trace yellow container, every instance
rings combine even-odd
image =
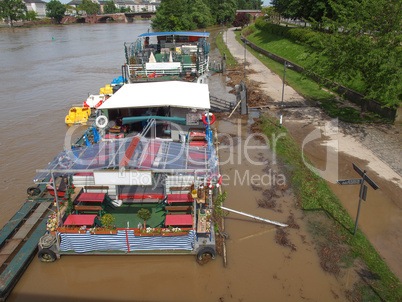
[[[109,85],[105,85],[105,87],[100,88],[100,93],[98,94],[113,94],[113,88]]]
[[[69,110],[69,114],[65,117],[65,123],[68,124],[77,124],[86,123],[91,113],[91,112],[90,108],[86,107],[73,107]]]

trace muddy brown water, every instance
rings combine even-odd
[[[34,259],[9,297],[9,301],[218,301],[298,301],[306,299],[313,301],[346,301],[345,290],[351,289],[355,280],[353,273],[347,270],[337,277],[323,271],[315,247],[307,230],[304,214],[294,206],[295,200],[279,168],[275,165],[270,149],[257,137],[253,137],[248,129],[252,121],[253,114],[248,118],[222,119],[216,122],[221,142],[221,172],[224,176],[224,189],[229,193],[225,206],[279,222],[287,222],[290,215],[300,228],[285,228],[288,247],[276,243],[277,227],[231,213],[225,220],[226,230],[230,237],[227,241],[228,265],[225,269],[221,257],[202,266],[198,265],[193,256],[66,256],[49,265]],[[72,104],[83,102],[88,93],[93,93],[119,75],[121,65],[124,60],[123,42],[135,40],[138,34],[148,31],[149,22],[136,22],[132,24],[104,24],[22,29],[5,29],[0,31],[0,64],[3,68],[0,77],[3,110],[0,111],[1,139],[0,173],[1,177],[0,225],[4,225],[15,213],[25,200],[27,187],[31,185],[36,169],[42,168],[62,149],[67,128],[64,123],[64,118]],[[211,78],[211,94],[223,98],[230,98],[224,85],[225,77],[217,75]],[[266,208],[257,205],[264,202],[273,194],[275,203]]]
[[[368,169],[367,175],[373,179],[380,189],[374,190],[368,185],[367,201],[362,201],[358,224],[359,229],[368,237],[370,241],[398,278],[402,278],[402,262],[401,258],[402,242],[402,205],[400,197],[402,193],[402,189],[373,170],[368,168],[368,161],[363,157],[355,157],[342,152],[338,153],[338,171],[326,168],[329,166],[326,159],[328,150],[326,144],[326,139],[324,135],[322,137],[306,144],[304,152],[318,170],[325,171],[326,178],[332,179],[354,179],[360,177],[352,167],[352,163],[354,163],[363,170]],[[360,186],[358,185],[342,186],[326,181],[355,222],[358,207]],[[294,121],[287,121],[286,126],[292,136],[301,146],[308,133],[315,131],[312,125],[304,127],[300,127],[300,122]]]

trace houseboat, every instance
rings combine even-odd
[[[154,33],[145,33],[139,36],[135,42],[124,44],[125,48],[126,61],[125,68],[125,77],[131,83],[149,81],[167,81],[176,80],[205,82],[208,74],[209,55],[210,45],[207,41],[210,33],[204,32],[158,32]]]
[[[65,184],[65,194],[63,199],[54,191],[54,214],[50,215],[47,222],[47,233],[40,239],[38,256],[41,261],[52,262],[62,255],[85,254],[95,255],[116,254],[132,255],[145,254],[192,254],[201,259],[206,256],[215,257],[214,206],[221,180],[211,125],[216,118],[209,113],[210,105],[208,84],[180,81],[163,81],[129,84],[125,84],[98,107],[98,116],[92,128],[97,138],[86,144],[74,146],[61,152],[36,176],[34,181],[40,186],[49,185],[57,191],[57,180],[62,178]]]

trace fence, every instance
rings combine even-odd
[[[353,102],[365,108],[370,111],[378,114],[384,117],[393,121],[396,121],[397,115],[397,110],[385,107],[384,107],[378,102],[372,99],[366,100],[364,95],[351,89],[345,87],[340,85],[335,84],[328,79],[324,80],[327,82],[326,87],[334,89],[338,93],[345,96]],[[249,46],[253,49],[282,64],[286,61],[290,63],[293,67],[287,67],[301,73],[303,73],[305,69],[299,65],[298,65],[283,58],[268,51],[257,46],[248,40],[244,37],[241,37],[242,41],[246,41]],[[316,75],[310,75],[311,78],[316,81],[320,80],[320,77]]]

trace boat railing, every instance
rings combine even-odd
[[[160,75],[178,75],[182,72],[187,72],[202,74],[206,73],[208,70],[208,60],[203,61],[198,63],[182,63],[179,68],[170,69],[166,68],[155,68],[157,69],[150,68],[146,68],[146,64],[132,64],[128,65],[130,75],[135,76],[137,75],[146,76],[150,75],[154,73]]]
[[[148,132],[154,124],[155,122],[156,124],[156,120],[153,118],[149,118],[147,121],[147,123],[141,132],[140,134],[139,132],[139,136],[144,137],[145,137]]]

